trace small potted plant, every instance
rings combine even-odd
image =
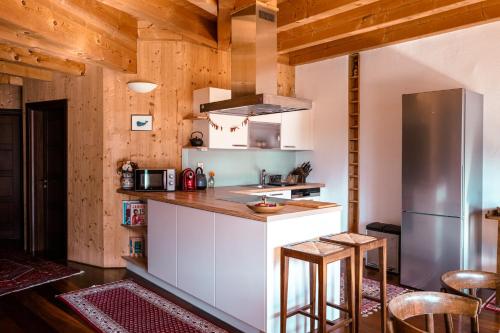
[[[136,168],[137,170],[138,165],[134,162],[130,161],[122,160],[117,162],[117,172],[121,177],[121,188],[126,190],[130,190],[134,189],[134,172]]]

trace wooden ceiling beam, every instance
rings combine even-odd
[[[2,4],[2,10],[0,14],[0,24],[20,35],[29,35],[31,40],[38,40],[38,47],[44,50],[44,45],[48,44],[50,48],[55,47],[67,54],[111,68],[127,72],[135,73],[137,68],[137,46],[135,42],[126,44],[114,36],[113,31],[105,31],[94,26],[63,6],[60,6],[61,1],[53,0],[25,0],[21,1],[11,0],[4,0]],[[95,0],[86,0],[89,4]],[[15,39],[13,43],[20,44]],[[29,47],[31,45],[23,45]]]
[[[0,73],[5,74],[21,77],[34,79],[46,81],[51,81],[53,76],[51,71],[46,70],[28,66],[2,61],[0,61]]]
[[[202,9],[213,16],[216,17],[218,13],[218,5],[217,0],[185,0],[188,2]]]
[[[314,1],[306,0],[288,0],[278,4],[279,11],[278,18],[278,32],[285,31],[335,15],[355,9],[362,6],[377,2],[378,0],[318,0]]]
[[[116,8],[140,19],[154,23],[159,27],[163,27],[183,35],[192,40],[213,48],[217,47],[216,34],[216,23],[189,10],[185,6],[179,5],[178,1],[170,0],[149,0],[145,1],[129,0],[98,0],[105,4]]]
[[[96,0],[66,0],[57,2],[57,7],[63,9],[68,12],[70,12],[74,15],[73,19],[76,20],[83,25],[89,24],[94,27],[111,35],[120,41],[123,45],[135,45],[137,38],[137,20],[134,16],[104,4]]]
[[[347,12],[289,30],[278,33],[278,49],[280,53],[285,53],[345,38],[380,29],[437,14],[469,5],[485,1],[486,0],[416,0],[412,1],[394,0],[384,0]]]
[[[5,74],[0,74],[0,84],[14,85],[17,86],[23,86],[23,78],[21,77],[13,76]]]
[[[217,34],[218,48],[225,51],[229,50],[231,42],[231,14],[234,10],[235,6],[235,0],[218,0],[218,6],[217,29]]]
[[[361,51],[380,47],[442,33],[465,28],[472,26],[500,20],[500,1],[496,0],[488,0],[486,1],[438,14],[388,27],[386,28],[331,42],[288,53],[291,65],[298,65],[335,57]]]
[[[84,75],[85,71],[85,64],[40,53],[40,52],[27,48],[23,48],[4,44],[0,44],[0,60],[23,64],[66,73],[73,75]]]
[[[158,27],[154,24],[146,21],[138,21],[138,39],[146,41],[156,41],[160,40],[169,41],[181,41],[186,39],[183,36],[170,30],[164,28]]]
[[[77,62],[83,60],[79,55],[69,51],[63,47],[44,40],[42,40],[20,28],[16,27],[9,27],[0,24],[0,43],[3,43],[23,48],[25,47],[35,51],[42,52],[55,57],[71,59]]]

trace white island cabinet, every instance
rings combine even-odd
[[[177,260],[178,288],[179,288],[200,299],[211,305],[215,305],[215,258],[214,225],[214,213],[206,211],[185,207],[179,206],[177,210]]]
[[[216,307],[232,316],[250,324],[261,330],[265,330],[266,318],[266,224],[261,222],[248,220],[226,215],[216,214],[216,285]]]
[[[266,221],[254,220],[150,200],[148,200],[148,270],[144,271],[130,263],[126,264],[129,269],[198,307],[245,332],[279,332],[280,292],[280,246],[306,240],[328,234],[340,232],[340,219],[341,207],[318,209],[296,213],[269,216]],[[294,308],[308,303],[308,264],[290,260],[289,297],[288,308]],[[338,264],[331,264],[329,268],[328,300],[334,302],[339,300],[340,269]],[[288,319],[288,332],[309,332],[309,321],[299,317],[293,317]],[[331,310],[329,319],[336,314]]]
[[[148,216],[147,252],[148,256],[148,272],[162,280],[174,286],[177,286],[177,206],[156,201],[149,201],[147,210]]]

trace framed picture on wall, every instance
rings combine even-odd
[[[153,128],[153,117],[150,115],[132,115],[131,118],[131,130],[134,131],[151,131]]]

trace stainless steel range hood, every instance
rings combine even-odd
[[[256,1],[256,4],[234,13],[231,20],[232,37],[231,60],[231,89],[232,99],[199,105],[200,111],[221,114],[249,116],[270,114],[311,109],[313,103],[309,100],[277,95],[277,31],[276,10]]]

